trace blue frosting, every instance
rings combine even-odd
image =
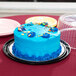
[[[36,35],[35,32],[31,32],[27,34],[29,38],[30,37],[34,37]],[[29,35],[30,35],[30,36],[29,37]]]
[[[55,27],[50,28],[51,31],[57,32],[59,30]]]
[[[12,48],[13,52],[13,54],[17,57],[25,60],[38,61],[45,61],[53,59],[58,57],[61,52],[61,45],[60,47],[57,51],[52,53],[51,55],[48,53],[43,56],[40,56],[36,57],[36,55],[29,56],[28,54],[22,55],[21,52],[16,49],[15,44],[14,44]],[[30,50],[31,50],[31,49],[30,48]],[[27,50],[26,49],[26,51],[27,51]]]
[[[18,54],[20,58],[21,55],[23,59],[24,55],[25,56],[29,57],[27,58],[31,57],[35,57],[34,60],[35,58],[42,59],[43,59],[43,56],[45,60],[45,56],[48,55],[48,57],[52,56],[53,55],[54,57],[53,53],[57,55],[54,55],[57,57],[58,54],[57,53],[58,49],[59,51],[60,45],[60,32],[58,29],[57,31],[53,30],[56,32],[51,32],[53,31],[48,32],[48,31],[50,28],[42,26],[42,25],[35,24],[37,25],[35,25],[31,23],[27,24],[24,24],[24,30],[22,31],[18,31],[18,29],[17,27],[14,31],[14,39],[15,45],[14,45],[16,49],[15,51],[17,52],[13,53],[17,56]]]
[[[44,33],[42,37],[45,38],[49,38],[50,36],[50,34],[46,33]]]

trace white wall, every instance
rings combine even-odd
[[[44,2],[0,2],[0,16],[3,16],[1,17],[6,16],[14,15],[25,14],[47,14],[60,15],[64,13],[76,13],[76,2],[74,3],[62,3],[56,2],[58,3],[50,2],[49,3],[47,2],[42,3]]]

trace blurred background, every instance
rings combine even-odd
[[[1,1],[8,1],[15,2],[13,1],[18,2],[76,2],[76,0],[0,0]]]
[[[51,15],[55,15],[59,16],[66,13],[76,13],[76,4],[75,0],[0,0],[0,17],[10,16],[17,15],[21,15],[34,14],[38,14]]]

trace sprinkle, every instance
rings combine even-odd
[[[31,36],[31,34],[27,35],[30,36]]]
[[[45,25],[46,28],[48,25]]]
[[[45,25],[48,25],[48,22],[45,22]]]
[[[42,37],[45,38],[49,38],[50,36],[50,34],[46,33],[44,33]]]
[[[23,30],[19,27],[18,26],[18,31],[22,31]]]
[[[26,35],[29,37],[34,37],[36,35],[35,32],[31,32]]]
[[[48,31],[50,32],[52,30],[49,29]]]
[[[30,33],[30,31],[27,32]]]
[[[50,34],[49,31],[48,34]]]
[[[25,27],[21,26],[23,27],[21,27],[22,31],[26,30]]]
[[[26,31],[23,31],[23,33],[26,33]]]
[[[38,35],[38,37],[39,37],[44,35]]]
[[[44,25],[45,25],[45,23],[41,23]]]
[[[58,30],[58,28],[54,27],[49,27],[51,28],[47,31],[51,31],[50,30],[53,32],[57,32]]]
[[[23,33],[20,35],[25,35]]]
[[[51,26],[46,26],[49,28]]]
[[[41,23],[37,23],[40,25],[41,25]]]

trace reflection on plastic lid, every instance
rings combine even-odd
[[[68,42],[68,43],[71,47],[72,49],[76,49],[76,28],[67,28],[60,30],[61,32],[61,39],[67,42]]]

